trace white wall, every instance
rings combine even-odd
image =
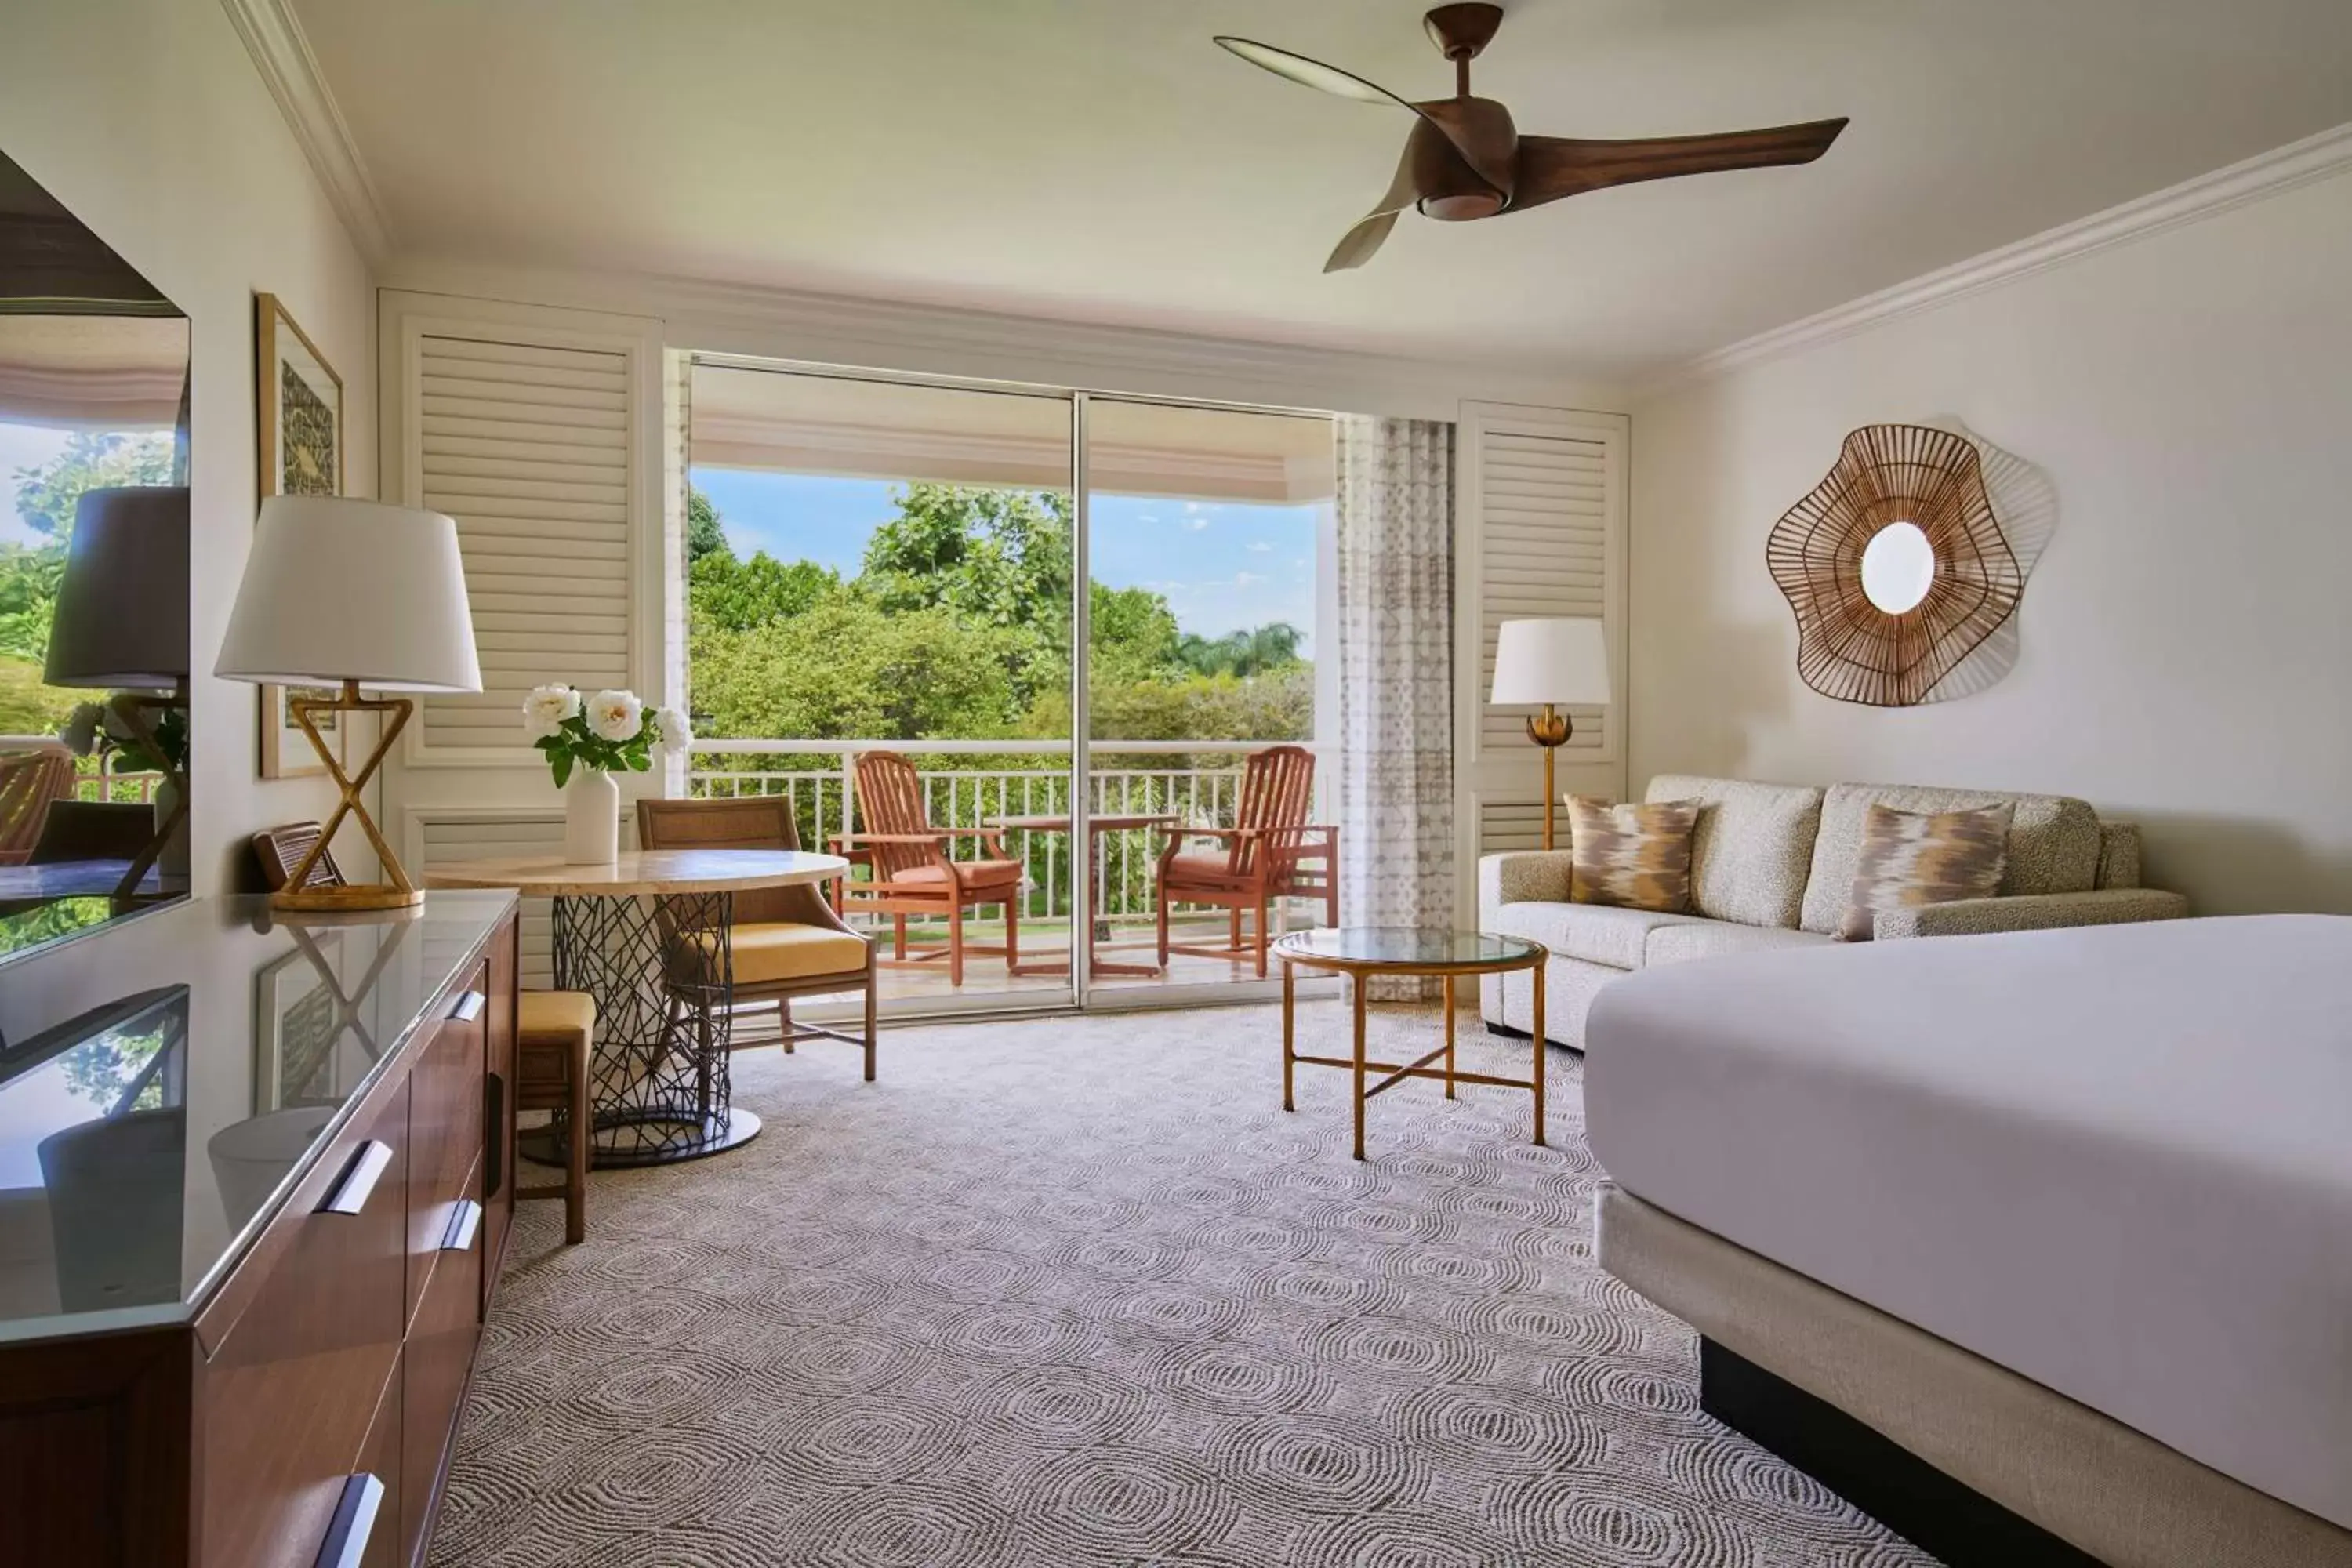
[[[200,672],[210,670],[244,563],[257,506],[253,295],[277,292],[341,374],[344,384],[348,493],[373,495],[375,472],[373,305],[369,268],[333,211],[224,9],[211,0],[8,0],[0,25],[0,147],[191,316],[193,357],[193,656]],[[255,689],[198,675],[191,693],[197,752],[193,777],[195,891],[229,886],[246,859],[245,837],[261,826],[326,813],[335,795],[323,777],[264,784],[258,776]]]
[[[2352,906],[2352,174],[2337,173],[1839,338],[1748,363],[1636,405],[1633,510],[1632,784],[1672,769],[1813,783],[1857,778],[2074,793],[2147,826],[2149,880],[2189,892],[2202,913]],[[2059,526],[2022,602],[2022,658],[2002,684],[1968,699],[1899,711],[1851,707],[1813,694],[1796,678],[1794,622],[1764,569],[1767,531],[1827,471],[1852,426],[1950,416],[2048,471],[2058,489]]]

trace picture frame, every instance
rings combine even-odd
[[[340,376],[276,295],[259,292],[256,298],[257,495],[314,494],[341,496],[343,492],[346,462],[343,388]],[[299,695],[332,696],[331,692],[265,684],[258,688],[261,777],[276,779],[323,774],[327,771],[293,721],[289,700]],[[318,720],[341,750],[343,741],[331,710]]]
[[[341,932],[328,929],[310,933],[318,957],[299,947],[258,970],[255,981],[254,1110],[257,1115],[289,1107],[334,1100],[345,1087],[338,1081],[338,1047],[343,1032],[338,1022],[338,999],[330,981],[341,949]]]

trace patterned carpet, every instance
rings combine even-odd
[[[467,1415],[433,1562],[454,1568],[730,1568],[1177,1563],[1422,1568],[1501,1564],[1910,1567],[1930,1560],[1696,1409],[1694,1336],[1593,1267],[1578,1059],[1554,1051],[1549,1150],[1528,1145],[1526,1094],[1408,1085],[1372,1104],[1370,1163],[1348,1159],[1345,1075],[1302,1068],[1297,1115],[1279,1111],[1278,1016],[1255,1008],[903,1030],[885,1036],[880,1083],[861,1084],[848,1047],[739,1055],[737,1096],[768,1120],[761,1137],[721,1160],[593,1177],[588,1241],[562,1247],[558,1204],[524,1205]],[[1434,1013],[1390,1009],[1372,1027],[1391,1051],[1434,1044]],[[1339,1051],[1346,1014],[1328,1003],[1302,1008],[1302,1046]],[[1517,1072],[1526,1057],[1466,1027],[1465,1058]]]

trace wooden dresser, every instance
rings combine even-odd
[[[518,930],[510,895],[435,893],[415,918],[276,926],[260,900],[205,900],[163,910],[0,969],[0,1565],[141,1568],[404,1568],[423,1561],[512,1208],[512,1084]]]

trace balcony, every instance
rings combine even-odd
[[[803,847],[821,847],[857,826],[855,760],[866,752],[893,751],[917,764],[930,822],[942,829],[981,829],[1007,818],[1063,814],[1069,810],[1071,742],[989,740],[696,740],[688,773],[689,794],[709,798],[782,795],[791,802]],[[1234,826],[1246,755],[1276,742],[1096,741],[1087,780],[1087,809],[1096,816],[1166,815],[1189,826]],[[1093,877],[1097,955],[1121,964],[1156,963],[1155,868],[1164,839],[1155,828],[1099,831]],[[1004,847],[1027,868],[1019,912],[1022,968],[1047,969],[1068,963],[1072,902],[1070,842],[1066,832],[1011,829],[1003,833]],[[1255,979],[1253,963],[1175,954],[1160,975],[1097,978],[1097,986],[1222,984]],[[961,995],[1067,992],[1066,974],[1008,974],[1001,957],[971,957]],[[958,994],[941,964],[882,970],[883,1000],[937,998]],[[1171,935],[1181,945],[1215,945],[1225,942],[1230,923],[1224,910],[1178,907]],[[945,942],[945,922],[907,920],[908,943],[929,946]],[[1276,931],[1319,922],[1319,905],[1276,910]],[[1002,921],[992,919],[965,921],[967,942],[993,946],[1002,941]],[[886,921],[860,919],[887,953],[894,935]]]

